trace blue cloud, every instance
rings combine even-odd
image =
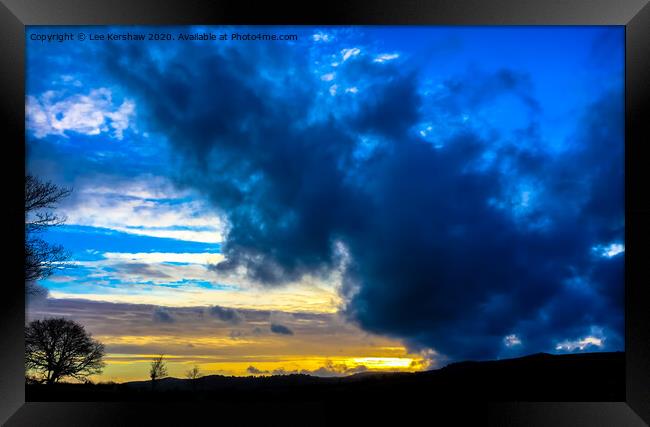
[[[242,313],[235,309],[225,307],[217,306],[213,306],[208,309],[208,311],[211,316],[215,317],[224,322],[232,324],[238,324],[240,323],[245,319]]]
[[[157,323],[174,323],[175,319],[169,311],[163,307],[158,307],[154,309],[153,314],[153,321]]]
[[[272,333],[283,335],[294,335],[293,331],[289,328],[283,325],[273,323],[275,324],[271,324],[270,329]]]

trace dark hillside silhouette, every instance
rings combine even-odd
[[[332,402],[347,399],[363,402],[387,401],[404,403],[427,400],[482,401],[621,401],[625,399],[625,354],[621,352],[558,355],[538,354],[515,359],[481,362],[462,362],[449,365],[441,369],[415,373],[363,373],[340,378],[325,378],[299,374],[262,377],[233,377],[210,375],[194,379],[163,378],[156,381],[156,391],[151,392],[151,381],[138,381],[121,384],[59,384],[52,390],[35,384],[27,386],[26,401],[213,401],[237,403],[250,402]]]

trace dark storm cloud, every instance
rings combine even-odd
[[[153,321],[155,322],[166,323],[174,323],[175,321],[174,317],[171,314],[168,310],[162,307],[161,307],[154,309],[153,316]]]
[[[417,91],[419,76],[390,64],[377,65],[360,54],[339,66],[337,79],[364,82],[370,90],[360,92],[347,105],[342,97],[332,98],[341,106],[313,118],[326,101],[319,93],[326,92],[303,51],[259,43],[242,49],[207,50],[192,47],[162,62],[134,43],[110,55],[108,66],[147,108],[152,126],[166,135],[178,156],[177,184],[201,190],[228,218],[230,227],[222,250],[227,260],[215,266],[216,273],[244,266],[251,279],[275,286],[302,276],[327,272],[339,262],[332,245],[339,240],[349,251],[351,262],[344,276],[345,314],[368,331],[402,338],[415,349],[431,348],[451,358],[493,358],[505,352],[553,351],[558,340],[583,338],[597,324],[608,338],[604,348],[620,348],[622,335],[623,254],[610,258],[594,254],[593,246],[623,239],[622,92],[607,93],[576,121],[578,130],[563,154],[544,152],[535,115],[541,110],[531,93],[532,83],[524,73],[506,70],[447,80],[445,96],[428,98]],[[507,93],[516,95],[527,107],[530,125],[517,134],[516,141],[502,141],[464,128],[451,133],[441,150],[415,137],[412,128],[431,111],[475,111],[490,103],[491,98]],[[523,344],[504,349],[503,338],[515,333]],[[376,141],[371,150],[363,146],[360,135]],[[483,155],[490,150],[496,159],[484,164]]]
[[[208,313],[212,316],[217,318],[222,321],[231,324],[238,324],[240,323],[245,319],[242,313],[235,309],[218,306],[213,306],[208,309]]]
[[[532,82],[527,74],[507,69],[502,69],[492,73],[484,73],[477,70],[469,70],[467,74],[447,79],[443,84],[446,90],[441,98],[436,99],[436,102],[445,101],[443,105],[448,112],[461,112],[463,108],[469,107],[472,112],[478,107],[490,103],[497,97],[507,94],[512,94],[520,98],[530,110],[536,112],[540,110],[538,102],[531,96]]]
[[[292,335],[294,334],[292,330],[286,326],[279,324],[271,324],[270,328],[271,332],[276,333],[274,334],[288,335]]]

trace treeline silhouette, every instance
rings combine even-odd
[[[281,403],[290,402],[333,402],[349,399],[362,403],[387,402],[404,404],[434,400],[493,401],[625,401],[625,354],[621,352],[556,355],[541,353],[520,358],[494,361],[453,363],[441,369],[415,373],[379,373],[367,372],[339,378],[326,378],[300,374],[253,377],[233,377],[210,375],[192,379],[162,378],[156,380],[156,387],[152,390],[151,381],[139,381],[123,383],[75,384],[62,383],[51,386],[36,384],[26,384],[26,401],[212,401],[236,403],[255,402]]]

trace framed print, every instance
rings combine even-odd
[[[11,273],[3,295],[1,418],[6,425],[190,425],[217,413],[235,415],[244,425],[256,418],[332,424],[350,409],[365,421],[390,415],[493,425],[643,425],[650,420],[648,293],[644,250],[650,212],[647,196],[647,117],[650,9],[646,1],[538,3],[528,2],[349,3],[313,9],[225,2],[47,3],[2,0],[2,112],[7,131],[7,203],[11,208],[6,265]]]

